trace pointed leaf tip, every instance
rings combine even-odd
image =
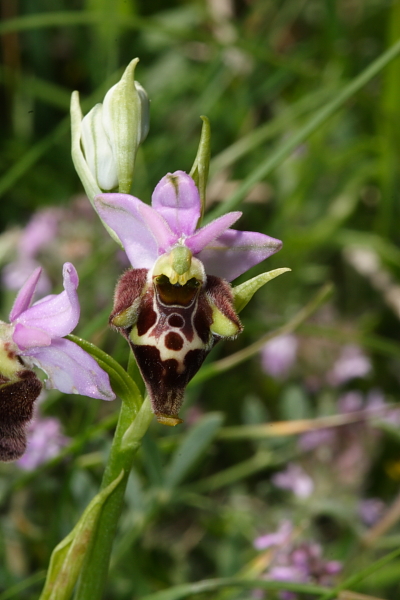
[[[259,275],[237,286],[233,287],[233,291],[235,308],[237,313],[241,312],[251,299],[255,293],[259,289],[268,282],[282,274],[292,270],[289,268],[280,268]]]

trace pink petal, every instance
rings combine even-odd
[[[196,228],[201,212],[201,204],[198,190],[193,180],[189,175],[182,171],[177,171],[168,174],[160,180],[153,192],[152,199],[152,206],[157,212],[163,216],[172,231],[179,236],[183,234],[187,236],[193,234]]]
[[[77,273],[74,267],[71,263],[65,263],[63,268],[64,284],[65,291],[57,295],[49,295],[42,299],[20,314],[16,322],[24,325],[29,328],[39,329],[46,333],[52,337],[61,337],[70,333],[76,326],[79,320],[80,312],[79,302],[76,290],[79,281]]]
[[[12,336],[13,340],[18,346],[20,350],[25,350],[34,347],[49,346],[51,342],[51,338],[45,331],[38,329],[27,327],[19,322],[15,327],[14,332]]]
[[[35,292],[38,281],[42,271],[41,267],[37,267],[25,283],[17,295],[10,313],[9,317],[11,322],[18,318],[21,313],[27,310],[31,303]]]
[[[164,218],[150,206],[142,203],[138,209],[141,216],[146,224],[146,226],[156,241],[158,249],[158,254],[162,254],[171,248],[178,240],[178,236],[172,232]]]
[[[31,357],[34,363],[44,371],[47,375],[46,387],[57,389],[64,393],[74,393],[105,400],[113,400],[115,395],[111,388],[108,375],[89,354],[77,345],[69,340],[63,339],[55,339],[49,347],[32,348],[21,355]]]
[[[231,281],[252,267],[270,256],[281,249],[282,243],[281,241],[261,233],[232,230],[227,230],[216,240],[199,253],[197,257],[203,262],[207,274],[213,275],[224,278],[229,281]]]
[[[219,237],[234,223],[241,217],[242,213],[238,211],[228,213],[218,218],[199,230],[187,239],[185,243],[191,250],[193,254],[197,254]]]
[[[128,256],[131,263],[134,268],[150,268],[158,257],[158,249],[157,242],[147,224],[139,209],[143,204],[140,200],[132,196],[125,194],[114,194],[110,193],[97,196],[94,201],[97,210],[102,219],[117,235]]]

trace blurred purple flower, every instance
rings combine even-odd
[[[36,257],[40,250],[55,238],[61,216],[61,211],[56,208],[47,208],[39,211],[35,213],[23,231],[18,244],[18,255],[16,260],[9,264],[3,269],[2,278],[5,287],[11,290],[17,290],[21,287],[33,270],[39,266]],[[51,288],[51,284],[49,279],[43,271],[37,285],[37,292],[41,295],[48,293]]]
[[[386,509],[386,505],[381,499],[377,498],[368,498],[360,501],[358,507],[358,513],[363,523],[368,526],[372,526],[381,519]]]
[[[38,415],[35,419],[30,422],[27,429],[27,448],[26,452],[15,464],[23,470],[30,471],[35,470],[37,467],[55,457],[59,454],[63,447],[67,445],[70,440],[62,433],[60,421],[54,417],[43,417]]]
[[[257,542],[262,538],[257,538],[254,544],[257,549],[262,549],[270,547],[274,548],[269,567],[264,576],[266,579],[299,583],[312,583],[327,586],[332,585],[334,576],[338,574],[342,568],[341,562],[332,560],[328,561],[323,559],[322,548],[318,543],[309,542],[294,543],[292,537],[293,526],[286,520],[280,527],[277,533],[264,536],[267,540],[267,545]],[[291,600],[297,597],[293,592],[282,591],[279,596],[284,600]]]
[[[286,377],[293,366],[296,360],[298,345],[297,337],[291,334],[287,334],[274,338],[265,344],[261,352],[262,367],[265,372],[275,378],[280,379]]]
[[[40,267],[35,270],[18,293],[10,313],[10,325],[0,322],[0,336],[11,353],[22,358],[24,364],[30,368],[37,366],[47,374],[46,387],[55,388],[65,393],[77,393],[99,399],[112,400],[115,396],[110,386],[108,374],[100,368],[97,362],[91,356],[70,340],[64,339],[77,325],[80,314],[80,307],[76,290],[79,282],[77,273],[72,263],[65,263],[63,269],[64,291],[57,295],[50,295],[32,304],[33,299],[41,272]]]
[[[197,229],[197,224],[201,216],[201,203],[197,188],[192,178],[181,170],[163,177],[154,190],[152,197],[152,206],[147,205],[137,198],[127,194],[109,193],[99,195],[94,199],[95,206],[101,218],[118,236],[134,268],[152,268],[159,257],[170,252],[174,247],[185,246],[203,263],[206,273],[231,281],[281,248],[282,242],[261,233],[232,230],[231,225],[238,220],[242,213],[238,212],[230,212],[216,219],[204,227]]]
[[[282,546],[286,544],[290,541],[293,531],[293,526],[291,522],[287,520],[283,520],[281,523],[277,532],[263,535],[256,538],[253,543],[254,547],[258,550],[263,550],[271,547],[278,546]]]
[[[28,257],[35,257],[39,251],[56,237],[58,231],[58,227],[61,216],[61,211],[53,207],[38,211],[33,216],[25,228],[19,244],[19,250],[21,254]]]
[[[290,462],[287,466],[286,470],[274,474],[271,479],[272,483],[279,488],[291,491],[299,498],[303,499],[307,498],[312,494],[314,487],[313,479],[303,470],[301,466]]]
[[[329,384],[336,387],[341,385],[355,378],[361,378],[366,376],[371,370],[372,366],[368,357],[362,352],[361,348],[355,345],[347,345],[343,347],[339,357],[327,375],[327,380]]]
[[[357,412],[363,410],[364,400],[362,393],[358,391],[350,391],[341,395],[338,399],[337,404],[338,412],[342,414]]]
[[[311,430],[299,436],[298,445],[301,450],[306,451],[310,451],[325,445],[332,445],[336,438],[336,433],[334,428],[323,428],[319,429]]]

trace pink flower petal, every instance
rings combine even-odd
[[[153,192],[152,199],[152,206],[166,221],[173,232],[179,237],[183,234],[187,236],[192,235],[196,228],[201,212],[201,204],[198,190],[193,180],[189,175],[182,171],[178,171],[168,174],[160,180]]]
[[[22,353],[23,356],[29,356],[37,366],[41,368],[47,375],[46,387],[57,389],[64,393],[74,393],[104,400],[113,400],[115,395],[110,386],[109,377],[107,373],[101,369],[95,359],[74,343],[65,339],[55,339],[49,347],[33,348]]]
[[[139,208],[143,203],[138,199],[132,196],[125,194],[103,194],[95,197],[94,202],[97,210],[103,221],[116,233],[122,244],[126,252],[131,263],[134,268],[151,268],[158,256],[158,249],[157,242],[139,210]]]
[[[224,278],[229,281],[231,281],[252,267],[270,256],[281,249],[282,243],[281,241],[261,233],[255,232],[239,231],[230,229],[225,232],[198,254],[197,258],[203,262],[207,274]]]
[[[193,254],[197,254],[200,252],[222,235],[227,229],[241,217],[242,213],[238,211],[234,212],[228,213],[218,218],[199,230],[187,239],[185,243],[191,250]]]
[[[158,250],[158,254],[161,254],[169,250],[178,240],[178,236],[172,232],[164,218],[150,206],[143,203],[137,208],[144,221],[148,230],[150,231],[157,244]]]
[[[21,313],[27,310],[31,303],[35,292],[38,281],[42,271],[41,267],[37,267],[25,283],[17,295],[10,313],[9,317],[11,322],[18,318]]]
[[[25,325],[28,328],[39,329],[46,333],[52,337],[61,337],[70,333],[76,326],[79,320],[80,312],[79,302],[76,290],[79,281],[77,273],[74,267],[71,263],[65,263],[63,268],[64,284],[65,291],[57,295],[49,295],[34,304],[19,315],[15,322]]]
[[[32,347],[36,347],[49,346],[51,342],[51,337],[45,331],[38,329],[27,327],[19,322],[15,327],[14,332],[12,336],[13,340],[18,346],[21,351],[25,350]]]

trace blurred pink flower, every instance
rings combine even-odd
[[[277,487],[291,491],[299,498],[305,499],[311,495],[314,489],[314,484],[312,478],[303,470],[301,466],[290,462],[287,466],[286,470],[274,474],[271,479],[272,483]]]
[[[24,470],[29,471],[35,470],[37,467],[55,457],[59,454],[63,447],[69,443],[70,439],[63,435],[60,421],[54,417],[47,417],[37,416],[37,418],[30,422],[27,431],[27,449],[25,454],[15,463],[18,467]]]
[[[341,385],[355,378],[361,378],[366,376],[371,370],[372,366],[368,357],[362,352],[361,348],[355,345],[347,345],[343,347],[339,357],[327,375],[327,380],[329,384],[336,387]]]
[[[56,237],[61,216],[61,210],[53,207],[40,210],[34,214],[22,232],[18,245],[17,256],[16,260],[5,266],[2,272],[2,280],[5,287],[11,290],[16,290],[20,289],[30,275],[36,268],[40,266],[36,259],[38,252]],[[37,285],[37,293],[42,296],[49,292],[51,288],[51,283],[46,273],[42,270],[40,278]]]
[[[336,438],[336,433],[334,428],[323,428],[319,429],[311,430],[299,436],[298,445],[301,450],[306,451],[310,451],[325,445],[332,445]]]
[[[332,585],[334,576],[341,572],[342,565],[339,561],[323,559],[322,547],[318,543],[306,541],[294,544],[292,537],[293,526],[289,521],[284,521],[277,532],[255,539],[254,546],[258,549],[273,548],[270,565],[264,576],[265,579],[298,583],[312,583],[327,586]],[[292,600],[298,597],[292,592],[282,591],[279,596],[283,600]]]
[[[287,334],[274,338],[265,344],[261,352],[262,367],[265,372],[275,378],[280,379],[286,377],[295,363],[297,355],[298,343],[297,337],[291,334]]]
[[[277,532],[263,535],[256,538],[253,543],[254,547],[258,550],[263,550],[275,546],[281,546],[286,544],[290,541],[292,534],[293,530],[293,526],[291,522],[287,520],[283,520],[281,523]]]
[[[358,507],[358,513],[363,523],[368,526],[373,526],[377,522],[378,522],[383,515],[386,509],[386,505],[381,499],[377,498],[368,498],[360,501]]]

